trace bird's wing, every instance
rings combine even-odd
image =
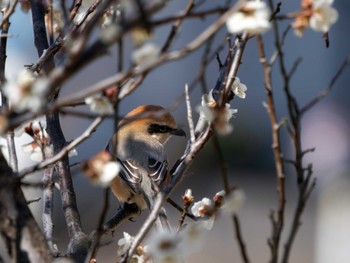
[[[121,170],[119,174],[122,179],[129,185],[131,189],[135,194],[139,194],[141,191],[142,172],[138,166],[134,164],[130,161],[126,161],[118,160],[121,165]]]
[[[135,194],[141,193],[141,184],[143,175],[148,175],[156,185],[161,186],[164,182],[166,178],[168,169],[168,164],[166,160],[162,161],[159,161],[149,156],[148,163],[148,167],[141,167],[137,164],[131,160],[127,160],[125,161],[119,160],[121,167],[120,176],[130,187]]]
[[[164,182],[166,178],[168,170],[168,164],[166,160],[160,161],[157,160],[151,157],[149,157],[148,162],[148,173],[151,179],[159,186],[161,186]]]

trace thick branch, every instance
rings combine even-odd
[[[0,233],[7,242],[10,255],[14,262],[39,262],[48,263],[52,261],[52,259],[49,248],[47,246],[46,241],[30,210],[29,209],[19,183],[15,180],[11,170],[7,164],[2,152],[0,150]]]

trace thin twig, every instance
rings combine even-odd
[[[28,168],[24,169],[19,173],[19,177],[23,177],[29,174],[34,172],[45,168],[51,165],[60,160],[69,154],[69,152],[85,140],[89,138],[90,136],[95,130],[102,122],[104,118],[105,117],[99,117],[95,119],[95,120],[83,133],[66,146],[61,149],[56,155],[38,164]]]
[[[240,222],[237,214],[233,215],[233,220],[235,229],[236,237],[238,241],[239,247],[240,245],[240,250],[243,261],[243,262],[248,263],[250,262],[246,249],[245,243],[242,236]]]
[[[151,21],[150,24],[153,26],[157,26],[166,24],[170,23],[179,19],[186,19],[202,18],[206,17],[210,15],[222,14],[228,11],[228,8],[224,7],[223,8],[219,7],[217,8],[215,8],[207,10],[195,12],[186,13],[184,12],[180,14],[167,17],[156,20]]]
[[[346,57],[344,61],[331,80],[328,86],[323,90],[314,98],[304,106],[302,107],[300,111],[301,115],[302,115],[308,111],[314,106],[322,100],[333,88],[336,82],[350,64],[350,55]]]
[[[273,215],[273,213],[271,214],[272,232],[269,242],[270,247],[271,251],[271,258],[270,263],[276,263],[278,260],[278,255],[280,243],[281,236],[284,225],[285,204],[286,200],[285,191],[285,178],[283,161],[282,156],[282,151],[280,141],[280,126],[278,123],[275,107],[274,97],[273,93],[271,75],[271,66],[267,62],[262,38],[259,34],[256,38],[257,39],[260,62],[262,64],[264,75],[264,80],[265,88],[267,96],[267,100],[266,107],[270,120],[272,132],[272,146],[275,162],[275,167],[277,174],[278,207],[278,219],[276,220]]]
[[[175,202],[175,201],[168,197],[167,200],[167,202],[180,212],[184,211],[183,210],[183,208]],[[186,213],[186,216],[190,218],[195,221],[197,221],[196,217],[189,213]]]
[[[164,53],[169,50],[170,47],[176,36],[184,18],[189,14],[195,5],[195,1],[193,0],[189,0],[183,12],[185,16],[181,18],[176,19],[173,25],[172,26],[171,31],[170,31],[166,41],[165,42],[161,50],[161,53]]]

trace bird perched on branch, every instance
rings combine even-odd
[[[121,170],[119,174],[113,181],[111,185],[112,191],[119,201],[129,203],[134,203],[142,210],[147,208],[151,210],[157,190],[162,188],[169,179],[168,162],[164,150],[164,145],[172,135],[181,136],[185,136],[185,132],[177,127],[174,117],[163,108],[159,106],[147,105],[138,107],[127,114],[120,122],[117,130],[107,148],[119,162],[121,166]]]

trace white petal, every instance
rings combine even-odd
[[[211,230],[214,224],[215,215],[214,217],[214,215],[205,220],[199,220],[197,223],[203,228],[207,230]]]
[[[158,60],[160,54],[160,50],[158,46],[156,44],[152,43],[146,43],[139,48],[134,51],[132,55],[132,61],[137,65],[141,67],[146,67]]]
[[[233,191],[224,199],[224,203],[222,207],[223,211],[230,214],[237,212],[238,210],[242,205],[245,199],[245,195],[243,190],[239,189],[237,189]]]
[[[119,164],[116,162],[108,162],[108,163],[104,165],[102,174],[101,174],[99,178],[98,183],[105,187],[109,186],[113,179],[119,174],[120,168]]]
[[[248,1],[242,8],[250,11],[246,13],[243,11],[239,11],[235,13],[227,20],[226,24],[229,32],[232,33],[242,33],[245,31],[251,34],[257,34],[266,32],[270,27],[269,16],[270,18],[270,12],[264,1]]]

